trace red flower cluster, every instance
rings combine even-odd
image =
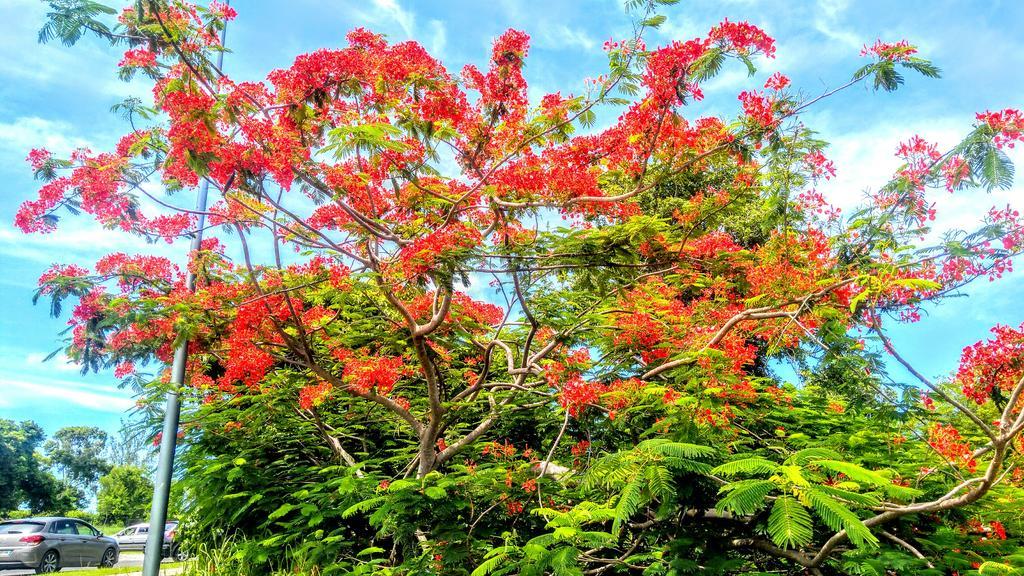
[[[808,153],[804,156],[803,161],[810,171],[813,178],[823,178],[827,180],[836,175],[836,170],[833,162],[826,157],[822,152],[817,150]]]
[[[130,49],[124,53],[124,56],[117,66],[121,67],[151,67],[157,64],[157,54],[145,48],[136,48]]]
[[[977,462],[972,455],[972,450],[969,444],[963,441],[958,430],[951,425],[947,426],[940,423],[934,423],[929,430],[928,444],[938,453],[954,465],[961,466],[972,472],[977,468]]]
[[[326,382],[322,382],[314,385],[309,385],[301,388],[299,396],[299,405],[301,409],[309,410],[323,403],[326,399],[332,389],[331,383]]]
[[[910,44],[905,40],[893,43],[886,43],[878,39],[875,44],[869,47],[865,45],[861,52],[862,56],[874,55],[880,59],[896,62],[909,60],[912,56],[918,52],[916,48]]]
[[[364,358],[353,358],[348,360],[343,371],[344,378],[350,389],[358,394],[366,394],[373,390],[380,395],[388,395],[399,380],[410,372],[405,366],[404,360],[400,357],[376,356],[369,356]]]
[[[479,230],[474,227],[458,223],[417,238],[409,245],[400,250],[399,257],[403,272],[410,278],[428,273],[436,268],[446,259],[459,252],[464,251],[479,245],[482,239]]]
[[[772,99],[759,92],[745,91],[739,94],[738,99],[741,101],[744,113],[750,120],[764,128],[769,128],[773,126],[777,123],[773,109],[773,103]]]
[[[790,85],[790,79],[779,72],[775,72],[767,79],[764,85],[765,89],[776,91],[779,91],[783,90]]]
[[[134,199],[123,191],[121,173],[127,166],[125,159],[113,154],[92,155],[86,150],[79,150],[72,154],[72,161],[77,163],[70,176],[62,176],[46,184],[39,190],[39,200],[24,202],[15,216],[15,223],[23,232],[51,232],[55,226],[55,221],[48,218],[55,210],[69,201],[77,202],[82,210],[95,216],[102,224],[130,231],[139,220]],[[29,155],[29,160],[34,167],[47,159],[49,154],[38,150]]]
[[[763,54],[771,59],[775,57],[775,41],[761,29],[747,22],[731,22],[727,19],[709,31],[709,39],[714,42],[723,43],[727,47],[743,55]]]
[[[527,85],[522,70],[528,50],[530,37],[522,31],[509,29],[493,43],[490,68],[486,75],[474,66],[468,64],[461,73],[468,87],[479,91],[481,95],[481,103],[494,115],[510,123],[521,121],[524,117],[528,103],[526,91]]]
[[[966,396],[981,404],[989,400],[994,389],[1010,392],[1024,376],[1024,323],[1016,329],[1001,325],[992,328],[993,338],[975,343],[963,350],[956,378]]]
[[[995,132],[994,143],[999,148],[1006,147],[1013,148],[1016,141],[1024,141],[1024,113],[1016,109],[1005,109],[1001,111],[992,112],[988,111],[976,115],[977,120],[987,125]]]
[[[26,159],[30,164],[33,170],[36,171],[40,170],[45,164],[51,160],[52,154],[48,151],[44,149],[31,149]]]

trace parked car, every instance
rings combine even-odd
[[[170,520],[165,525],[164,535],[161,556],[162,559],[171,558],[178,562],[188,560],[189,555],[186,549],[182,544],[182,539],[179,532],[179,522],[175,520]],[[143,543],[143,550],[145,554],[145,540]]]
[[[104,535],[90,524],[78,519],[51,517],[40,517],[0,522],[0,570],[11,569],[33,569],[38,573],[54,573],[65,567],[83,567],[90,566],[113,567],[117,562],[120,549],[116,539]]]
[[[128,526],[113,536],[117,541],[121,550],[142,550],[145,546],[148,537],[149,525],[144,523]]]

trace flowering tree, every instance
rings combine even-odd
[[[16,216],[25,233],[52,232],[63,210],[90,215],[104,226],[153,240],[190,237],[205,219],[208,237],[183,270],[160,257],[114,253],[91,265],[55,265],[39,282],[55,313],[74,298],[68,354],[87,368],[110,367],[153,399],[170,384],[166,369],[176,346],[188,342],[186,452],[195,523],[238,532],[247,570],[267,570],[275,557],[344,574],[562,574],[868,570],[993,567],[1006,548],[978,546],[978,538],[1005,539],[1019,520],[988,508],[995,499],[1019,498],[1021,434],[1024,429],[1024,332],[1007,327],[966,351],[955,380],[934,383],[905,361],[885,332],[892,322],[914,322],[923,303],[940,301],[973,280],[1000,277],[1024,248],[1024,223],[1012,208],[994,208],[976,229],[929,236],[933,193],[969,194],[1012,184],[1012,169],[1003,149],[1024,138],[1024,116],[1017,110],[981,113],[962,143],[946,151],[914,135],[898,148],[902,168],[845,219],[814,188],[836,170],[800,114],[838,92],[862,84],[891,92],[911,73],[937,78],[940,72],[905,41],[864,47],[865,65],[848,81],[816,97],[797,92],[781,72],[739,94],[737,118],[695,117],[688,108],[719,69],[774,56],[775,41],[751,23],[724,21],[699,38],[648,49],[643,35],[665,19],[654,11],[667,0],[628,0],[636,35],[606,44],[609,71],[571,94],[552,93],[531,104],[523,74],[530,36],[512,29],[495,39],[486,71],[468,65],[455,75],[413,41],[394,44],[362,28],[348,33],[348,46],[306,53],[262,82],[235,82],[214,65],[218,30],[237,14],[227,5],[144,0],[121,12],[115,25],[104,20],[115,12],[90,0],[56,2],[41,37],[72,43],[90,32],[126,49],[119,74],[152,79],[153,103],[130,100],[120,107],[132,128],[112,152],[75,151],[68,160],[34,149],[28,159],[44,185]],[[217,201],[205,212],[185,207],[180,193],[202,183],[216,190]],[[878,350],[885,350],[919,380],[909,389],[889,380]],[[807,369],[801,388],[782,383],[771,362],[786,357]]]

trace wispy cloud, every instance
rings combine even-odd
[[[134,401],[125,394],[118,394],[98,391],[78,382],[60,380],[34,381],[4,376],[0,378],[0,390],[11,405],[25,405],[30,402],[36,403],[44,399],[55,400],[66,406],[75,406],[101,412],[112,413],[124,412],[134,406]]]
[[[79,373],[80,367],[72,363],[68,357],[63,353],[59,353],[49,360],[45,360],[48,354],[33,352],[26,355],[25,360],[25,365],[28,370],[49,370],[66,373]]]
[[[401,7],[396,0],[372,0],[373,5],[379,13],[380,17],[393,20],[403,31],[407,37],[413,37],[415,30],[415,17],[412,12],[406,10]]]
[[[371,25],[393,36],[398,35],[400,40],[414,39],[422,43],[435,58],[444,59],[448,39],[446,24],[440,19],[430,19],[422,26],[418,24],[414,9],[407,9],[397,0],[372,0],[354,11],[356,20],[361,25]]]
[[[849,0],[818,0],[818,12],[814,20],[814,28],[828,38],[852,48],[860,48],[863,40],[851,30],[842,26],[842,19],[849,5]]]
[[[73,129],[67,122],[50,120],[36,116],[21,116],[10,122],[0,122],[0,157],[8,170],[13,168],[21,161],[27,174],[29,170],[28,165],[22,162],[31,148],[45,148],[60,156],[65,156],[75,148],[87,147],[91,144],[87,139],[73,134]]]
[[[555,25],[546,19],[541,21],[534,38],[537,46],[542,48],[559,50],[564,49],[570,49],[593,50],[598,43],[588,32],[581,28],[571,28],[564,24]]]
[[[145,239],[122,232],[103,228],[85,216],[65,218],[56,231],[46,234],[25,234],[9,225],[0,225],[0,255],[47,264],[54,262],[74,262],[87,263],[111,252],[124,252],[130,254],[143,253],[167,257],[176,262],[184,258],[187,245],[183,242],[170,245],[163,242],[147,243]]]
[[[940,150],[947,150],[959,142],[971,129],[971,118],[955,115],[926,117],[904,121],[897,125],[889,122],[878,122],[858,130],[841,132],[831,123],[829,115],[821,114],[808,123],[822,130],[830,142],[828,155],[837,164],[838,176],[818,187],[834,204],[846,210],[863,203],[865,191],[876,190],[890,180],[902,162],[894,155],[899,144],[916,134],[928,141],[936,143]],[[929,191],[929,197],[935,204],[937,218],[931,227],[938,233],[954,229],[975,229],[992,206],[1004,206],[1021,197],[1024,187],[1019,184],[1008,190],[996,190],[987,194],[982,191],[968,191],[951,194],[941,190]],[[1017,166],[1024,162],[1024,150],[1007,150]]]

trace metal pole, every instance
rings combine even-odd
[[[164,422],[149,522],[149,531],[146,544],[142,576],[158,576],[161,561],[170,491],[172,479],[180,412],[178,389],[185,384],[188,343],[186,340],[175,351],[172,367],[171,389],[167,392]],[[209,182],[205,179],[199,188],[195,211],[199,212],[197,229],[192,239],[189,256],[201,248],[209,186]],[[190,270],[186,277],[186,285],[189,291],[195,291],[195,276]],[[223,70],[224,51],[220,51],[217,58],[217,68]],[[226,34],[226,22],[220,36],[221,47],[225,46]],[[230,6],[230,0],[225,3]]]

